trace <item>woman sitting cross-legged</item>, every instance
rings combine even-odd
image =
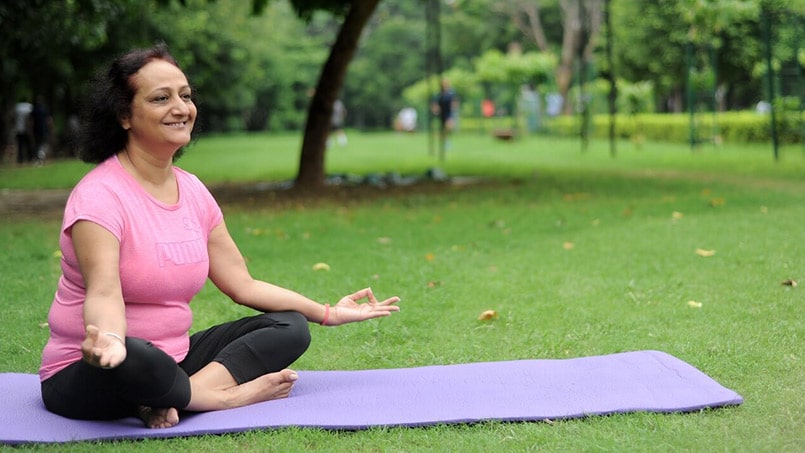
[[[197,113],[191,84],[163,44],[131,52],[117,58],[95,82],[82,132],[81,159],[97,164],[74,188],[66,205],[60,236],[62,274],[49,314],[50,337],[44,349],[40,373],[43,401],[49,411],[71,418],[101,420],[137,415],[152,429],[177,425],[180,411],[208,411],[232,408],[288,396],[298,375],[288,367],[304,353],[310,344],[309,321],[331,326],[386,316],[397,310],[398,296],[379,301],[368,287],[344,297],[334,305],[321,304],[295,292],[252,277],[224,222],[222,212],[208,190],[195,176],[174,166],[174,161],[190,140]],[[260,314],[214,326],[189,336],[192,320],[190,302],[209,279],[235,302],[255,309]]]

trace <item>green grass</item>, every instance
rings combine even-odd
[[[400,295],[402,311],[390,318],[335,328],[312,327],[313,345],[294,367],[301,369],[363,369],[533,358],[566,358],[647,349],[663,350],[690,363],[746,398],[740,407],[686,414],[632,414],[545,423],[504,423],[348,432],[290,429],[168,440],[24,447],[52,451],[151,451],[156,450],[253,451],[800,451],[805,443],[802,289],[781,285],[786,278],[805,282],[805,176],[805,156],[800,148],[785,148],[780,161],[774,163],[770,147],[703,148],[695,154],[683,146],[619,144],[618,158],[609,157],[607,143],[594,143],[583,153],[576,142],[532,138],[508,144],[477,136],[458,136],[443,167],[450,174],[492,176],[496,184],[446,188],[442,191],[323,203],[265,201],[252,208],[224,206],[231,231],[256,275],[331,303],[347,292],[370,285],[379,296]],[[58,221],[25,219],[0,223],[0,271],[3,275],[0,370],[35,373],[47,332],[44,323],[58,276],[57,243]],[[299,137],[208,137],[189,150],[179,163],[209,182],[293,178]],[[327,164],[332,172],[422,172],[436,163],[423,136],[363,135],[352,133],[349,147],[330,150]],[[56,187],[80,177],[80,165],[58,162],[42,168],[0,169],[4,187]],[[197,329],[246,313],[208,285],[194,301]],[[477,321],[478,314],[491,308],[500,314],[493,322]],[[317,261],[330,264],[330,272],[311,270]],[[696,249],[715,250],[713,257],[697,256]]]

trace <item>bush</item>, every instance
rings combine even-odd
[[[686,143],[690,141],[692,131],[696,142],[766,143],[772,141],[772,134],[769,115],[746,111],[741,112],[699,113],[693,117],[693,127],[691,127],[691,118],[689,114],[642,114],[631,115],[621,114],[616,115],[616,134],[618,138],[631,139],[636,141],[649,140]],[[783,144],[801,143],[805,131],[805,119],[799,111],[788,111],[776,112],[777,131],[779,142]],[[580,116],[563,116],[547,120],[547,129],[550,133],[563,136],[580,135],[581,120]],[[592,137],[607,138],[609,133],[609,115],[598,114],[593,116],[590,133]]]

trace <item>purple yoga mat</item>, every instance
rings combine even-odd
[[[38,376],[29,374],[2,373],[0,379],[0,442],[10,444],[38,442],[45,443],[91,440],[156,438],[227,433],[292,426],[355,430],[376,427],[469,423],[487,420],[510,421],[532,421],[640,411],[661,412],[687,412],[743,403],[741,395],[724,387],[694,367],[666,353],[655,351],[639,351],[600,356],[555,360],[542,359],[476,363],[412,368],[345,371],[298,371],[299,379],[289,398],[226,411],[182,415],[180,423],[171,429],[149,430],[136,418],[99,422],[70,420],[47,412],[41,403]]]

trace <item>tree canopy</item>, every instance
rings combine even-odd
[[[261,130],[304,130],[298,184],[313,186],[323,183],[326,138],[333,101],[340,97],[349,109],[348,126],[369,129],[390,127],[398,109],[411,105],[425,115],[431,84],[426,81],[426,1],[440,1],[441,52],[443,64],[462,98],[472,102],[486,96],[507,104],[520,84],[533,83],[541,94],[556,91],[569,101],[573,84],[578,84],[582,66],[589,69],[591,81],[602,71],[613,71],[625,96],[652,96],[653,111],[685,109],[684,92],[691,68],[705,83],[709,74],[714,74],[710,89],[719,91],[722,109],[745,109],[766,98],[763,17],[771,18],[775,68],[805,68],[805,0],[673,0],[655,3],[635,0],[545,0],[540,2],[520,0],[295,0],[212,0],[6,0],[0,4],[0,24],[5,34],[0,43],[0,105],[4,130],[8,130],[9,114],[15,102],[41,94],[48,101],[61,133],[82,102],[85,84],[94,71],[125,50],[165,41],[188,74],[200,97],[201,126],[204,131]],[[610,5],[613,42],[612,69],[604,58],[603,6]],[[469,101],[462,106],[471,114],[479,109]],[[631,105],[646,105],[643,99]]]

